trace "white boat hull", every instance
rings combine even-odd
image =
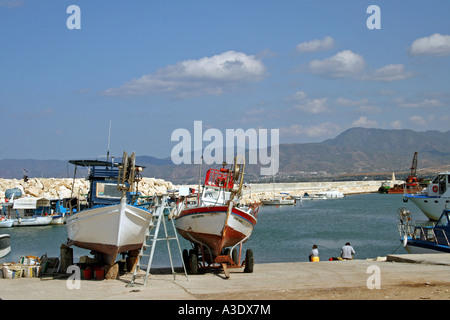
[[[11,251],[10,242],[10,238],[9,234],[1,234],[0,237],[0,258],[4,257],[5,256]]]
[[[0,249],[0,258],[4,257],[5,256],[11,252],[11,248],[10,247],[6,247],[8,248]]]
[[[268,200],[263,200],[260,202],[264,205],[294,205],[295,203],[295,199],[270,199]]]
[[[408,241],[408,243],[405,248],[406,251],[410,254],[418,254],[437,253],[450,253],[450,248],[446,248],[441,246],[427,246],[415,244]]]
[[[9,228],[13,226],[14,220],[12,219],[8,219],[4,220],[1,220],[0,223],[0,228]]]
[[[22,218],[12,219],[13,221],[13,225],[14,227],[35,226],[43,226],[48,225],[50,224],[52,220],[52,216],[34,216],[36,217]]]
[[[133,250],[137,250],[141,248],[144,241],[145,233],[151,222],[152,214],[145,210],[126,204],[124,198],[120,204],[107,206],[84,210],[67,218],[66,225],[69,240],[69,244],[73,244],[79,247],[95,251],[104,254],[106,264],[114,264],[117,253]]]
[[[304,200],[325,200],[328,198],[324,196],[305,196],[307,197],[303,197],[301,198],[302,202]]]
[[[338,191],[327,191],[319,193],[318,193],[314,196],[325,197],[327,199],[337,199],[346,197],[344,195],[344,194]]]
[[[54,225],[63,225],[65,222],[65,216],[61,215],[53,215],[52,218],[51,224]]]
[[[406,195],[406,198],[414,203],[430,220],[437,221],[440,217],[442,213],[446,206],[450,207],[450,197],[432,197],[422,196],[410,195]]]

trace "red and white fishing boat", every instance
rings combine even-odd
[[[253,272],[253,254],[251,249],[247,249],[245,261],[241,262],[242,245],[250,236],[257,221],[257,211],[258,207],[252,206],[248,208],[240,207],[237,200],[241,196],[245,163],[238,164],[236,158],[234,168],[209,169],[206,175],[202,193],[198,195],[198,200],[196,205],[192,207],[187,206],[184,202],[180,203],[178,210],[179,214],[175,214],[175,223],[178,233],[193,244],[193,250],[184,250],[183,255],[186,264],[192,273],[196,273],[199,267],[211,267],[222,266],[227,276],[227,267],[245,267],[245,272]],[[234,249],[239,245],[239,251]]]

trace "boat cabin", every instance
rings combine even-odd
[[[209,169],[206,174],[204,186],[201,198],[201,202],[203,206],[208,206],[221,205],[225,203],[230,200],[231,191],[234,186],[233,173],[228,169],[222,168],[220,169]]]
[[[120,203],[122,193],[117,190],[117,184],[119,169],[116,167],[119,165],[111,161],[87,160],[71,160],[68,161],[76,166],[75,173],[77,166],[87,167],[89,171],[88,178],[90,185],[89,192],[87,196],[88,208],[99,206],[111,205]]]
[[[77,197],[72,197],[74,198],[51,199],[50,200],[51,212],[54,214],[71,214],[80,211],[80,210],[85,208],[85,205],[81,204]]]
[[[205,186],[211,186],[215,187],[228,189],[232,189],[234,185],[233,175],[231,171],[230,170],[225,168],[220,168],[222,169],[209,169],[206,174],[205,181]]]
[[[450,219],[450,210],[445,209],[439,219],[434,226],[424,225],[426,226],[416,225],[414,231],[414,239],[432,243],[436,245],[450,247],[450,227],[449,223]]]
[[[88,179],[90,183],[89,192],[87,196],[88,208],[119,204],[122,197],[122,191],[118,190],[119,167],[120,163],[115,163],[112,161],[86,160],[70,160],[69,162],[77,166],[87,167],[89,171]],[[130,202],[133,195],[133,193],[127,192],[127,202]]]
[[[428,186],[426,189],[426,193],[430,196],[441,196],[447,192],[450,188],[450,172],[442,172],[437,175]]]
[[[24,197],[22,198],[15,199],[11,202],[7,202],[3,204],[3,210],[6,216],[13,218],[27,218],[35,216],[41,216],[50,215],[51,211],[50,200],[45,198]]]

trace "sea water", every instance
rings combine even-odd
[[[398,194],[385,194],[371,193],[351,195],[338,199],[298,201],[296,205],[272,206],[261,206],[257,218],[257,223],[250,238],[243,246],[243,250],[252,249],[256,263],[290,262],[307,261],[314,243],[318,246],[320,260],[327,260],[332,257],[338,257],[342,246],[349,241],[356,251],[355,259],[375,258],[393,253],[406,253],[399,240],[397,210],[401,207],[408,207],[413,214],[413,219],[426,220],[426,218],[414,204],[402,202],[403,196]],[[65,225],[49,225],[51,226],[0,228],[0,234],[10,234],[11,253],[0,259],[0,263],[7,262],[17,262],[23,255],[32,255],[40,257],[45,254],[49,257],[59,257],[61,244],[67,242],[67,234]],[[155,254],[152,266],[157,267],[170,266],[170,262],[166,242],[159,241],[155,249]],[[181,257],[175,241],[171,241],[170,245],[174,267],[181,266]],[[92,256],[89,251],[73,246],[75,263],[84,255]],[[191,244],[186,240],[179,237],[182,250],[191,248]],[[162,227],[159,236],[163,235]],[[171,233],[170,222],[168,228]]]

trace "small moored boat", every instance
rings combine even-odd
[[[423,191],[412,194],[408,193],[404,194],[404,201],[412,201],[430,220],[437,221],[440,217],[443,210],[450,206],[450,172],[442,172],[437,175],[427,187],[421,190]]]
[[[10,235],[8,234],[0,234],[0,258],[4,257],[5,256],[11,251],[10,242]]]
[[[437,222],[428,221],[424,222],[412,222],[411,214],[407,208],[400,208],[398,212],[399,221],[398,226],[400,234],[400,239],[406,251],[413,254],[430,253],[450,253],[450,227],[449,223],[450,215],[450,210],[448,209],[443,210],[442,214]]]
[[[313,194],[311,195],[305,192],[303,196],[300,197],[300,200],[324,200],[328,199],[323,195],[321,195]]]
[[[278,197],[274,197],[267,199],[260,200],[263,205],[295,205],[296,201],[296,200],[288,196],[280,194],[280,196]]]
[[[13,222],[15,222],[11,219],[6,218],[8,217],[0,216],[0,217],[0,228],[9,228],[13,226]]]
[[[12,197],[9,201],[3,204],[3,210],[10,218],[13,222],[13,227],[30,226],[42,226],[49,225],[52,220],[50,213],[50,201],[45,198],[27,197],[23,197],[16,199]]]
[[[328,190],[326,191],[320,192],[315,194],[316,197],[324,197],[327,199],[334,199],[343,198],[345,197],[343,193],[337,190]]]

